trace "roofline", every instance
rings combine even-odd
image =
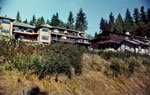
[[[14,21],[16,20],[8,17],[0,16],[0,19],[8,19],[12,21]]]

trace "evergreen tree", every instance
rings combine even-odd
[[[138,8],[135,8],[134,10],[133,19],[134,17],[134,21],[136,24],[139,20],[140,15],[139,12]]]
[[[37,19],[37,23],[36,26],[38,26],[46,23],[45,22],[43,15],[42,17]]]
[[[105,29],[105,21],[102,17],[100,23],[100,28],[103,32]]]
[[[74,21],[73,13],[70,11],[67,24],[69,24],[70,28],[71,26],[72,28]]]
[[[81,8],[77,14],[76,21],[75,28],[80,31],[84,31],[87,30],[88,27],[87,26],[88,24],[86,19],[86,15],[83,11]]]
[[[32,17],[32,19],[29,24],[35,26],[36,26],[36,18],[34,14]]]
[[[50,19],[47,19],[46,24],[50,25],[51,24],[49,20]]]
[[[98,34],[99,33],[95,32],[95,36],[94,36],[95,38]]]
[[[16,20],[17,22],[21,22],[21,19],[19,11],[18,11],[16,16]]]
[[[119,33],[123,33],[124,29],[124,23],[121,15],[120,12],[116,20],[114,26],[113,24],[114,29],[114,32]]]
[[[41,23],[44,24],[45,24],[45,21],[43,15],[41,18]]]
[[[125,19],[125,26],[124,24],[125,28],[124,26],[125,30],[125,31],[130,32],[131,32],[131,30],[133,22],[129,9],[127,9]]]
[[[63,21],[59,20],[59,25],[57,26],[65,28],[66,26],[66,25]]]
[[[28,23],[31,25],[33,25],[33,21],[32,20]]]
[[[112,12],[111,12],[109,16],[109,30],[114,31],[112,30],[112,26],[114,23],[114,16]]]
[[[25,21],[22,22],[28,24],[27,18]]]
[[[36,26],[42,25],[41,18],[39,18],[38,17]]]
[[[100,23],[100,28],[102,31],[106,31],[109,30],[109,25],[106,19],[105,21],[102,17]]]
[[[148,7],[147,12],[147,22],[150,22],[150,9]]]
[[[144,6],[142,6],[140,12],[140,21],[146,22],[146,15],[144,10]]]
[[[58,13],[57,11],[56,15],[54,14],[51,19],[51,26],[59,26],[59,20],[60,22]]]

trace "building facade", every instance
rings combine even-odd
[[[144,54],[150,54],[150,39],[142,37],[131,35],[128,34],[130,33],[124,34],[118,33],[114,33],[109,31],[105,31],[103,32],[98,35],[92,40],[91,41],[91,46],[93,49],[100,50],[107,50],[118,51],[133,52]]]
[[[0,29],[0,33],[3,35],[6,35],[18,40],[26,41],[31,42],[48,43],[50,44],[55,42],[59,42],[70,43],[82,45],[86,47],[89,47],[90,45],[89,39],[86,37],[86,33],[81,31],[73,30],[59,27],[51,26],[47,24],[38,26],[37,27],[23,23],[17,22],[14,21],[14,19],[6,17],[0,17],[0,23],[2,27],[2,29]]]

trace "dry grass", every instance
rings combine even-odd
[[[127,78],[127,77],[123,75],[119,75],[118,77],[107,76],[104,74],[104,70],[111,64],[111,60],[115,60],[113,59],[107,60],[107,61],[101,58],[97,55],[94,55],[84,54],[83,58],[84,66],[83,70],[82,75],[78,76],[74,76],[71,80],[67,78],[67,77],[63,75],[59,76],[59,80],[57,83],[54,76],[43,78],[45,79],[39,80],[36,75],[31,75],[28,77],[24,76],[22,72],[16,71],[18,70],[7,71],[2,67],[1,66],[0,75],[0,93],[2,93],[5,95],[21,95],[23,89],[27,93],[31,88],[36,86],[40,87],[41,91],[45,91],[48,92],[48,95],[150,95],[150,77],[146,75],[145,70],[144,70],[146,67],[142,65],[140,61],[141,60],[140,58],[136,59],[140,65],[140,67],[137,72],[134,73],[131,77]],[[96,66],[101,66],[101,70],[99,71],[91,66],[92,62],[93,62],[101,65],[93,65]],[[119,59],[118,58],[120,64],[126,67],[127,67],[125,62]],[[133,58],[132,58],[128,60],[133,60]]]

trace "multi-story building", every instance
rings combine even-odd
[[[2,29],[0,31],[1,34],[7,35],[15,39],[31,42],[48,43],[60,42],[69,43],[77,44],[82,45],[86,47],[89,47],[90,43],[89,44],[89,40],[86,36],[86,33],[81,31],[73,30],[59,27],[51,26],[47,24],[38,26],[37,27],[35,26],[29,25],[24,23],[16,22],[12,19],[7,17],[0,17],[0,23],[2,27]]]
[[[133,52],[145,54],[149,54],[150,56],[150,39],[145,37],[141,37],[133,35],[130,35],[128,31],[126,34],[116,33],[108,31],[104,31],[98,35],[93,39],[91,41],[91,46],[93,49],[100,50],[105,50],[120,51]]]

